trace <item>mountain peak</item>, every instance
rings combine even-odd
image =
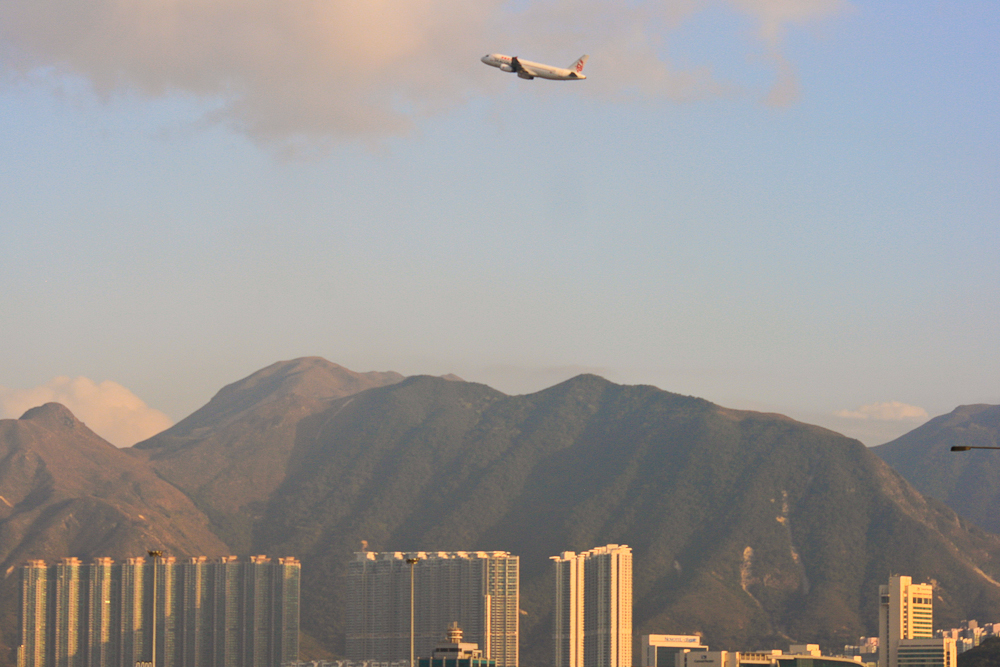
[[[36,422],[50,428],[72,429],[81,424],[71,411],[62,404],[54,402],[50,402],[27,410],[20,418],[20,420]]]
[[[1000,405],[976,404],[958,406],[949,416],[955,418],[966,420],[991,423],[996,424],[1000,424]]]
[[[270,404],[285,404],[289,401],[323,402],[348,396],[373,388],[397,383],[405,379],[401,374],[393,372],[374,372],[358,373],[319,357],[303,357],[274,363],[222,388],[208,403],[163,433],[173,435],[188,434],[209,424],[219,424],[235,420],[255,409]]]
[[[402,375],[392,372],[381,373],[377,372],[359,373],[319,357],[304,357],[296,359],[276,362],[222,389],[213,400],[236,394],[249,394],[261,400],[268,396],[294,394],[322,398],[337,398],[376,386],[395,383],[403,379]]]
[[[952,453],[951,447],[1000,447],[1000,405],[973,404],[959,406],[950,413],[935,418],[889,443],[871,449],[923,493],[942,500],[965,517],[993,532],[1000,531],[1000,520],[994,511],[1000,496],[1000,459],[989,452]]]

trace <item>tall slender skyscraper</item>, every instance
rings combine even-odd
[[[124,667],[152,660],[153,636],[156,644],[155,667],[274,667],[298,659],[300,565],[295,558],[283,558],[274,563],[265,556],[256,556],[246,563],[229,556],[214,563],[201,556],[180,564],[172,557],[131,558],[116,566],[110,558],[99,558],[87,565],[72,557],[50,567],[42,561],[30,561],[22,570],[22,640],[18,652],[18,667]]]
[[[81,623],[87,613],[82,607],[86,601],[81,560],[74,558],[66,558],[50,569],[50,587],[53,597],[50,609],[51,617],[53,663],[55,667],[83,667],[85,662],[80,633],[86,626]]]
[[[18,667],[45,667],[47,654],[48,620],[48,568],[43,560],[31,560],[22,569],[22,597],[21,602],[22,642],[18,650]]]
[[[417,657],[429,657],[451,623],[457,622],[466,637],[480,646],[485,658],[495,660],[497,667],[516,667],[518,663],[519,609],[519,558],[506,552],[358,552],[348,567],[348,593],[346,657],[351,660],[404,661],[409,659],[410,623],[410,593],[411,559],[414,582],[414,648]]]
[[[147,634],[151,612],[145,605],[147,582],[151,577],[147,577],[147,565],[145,557],[131,557],[116,568],[120,598],[118,602],[120,623],[119,632],[119,649],[122,665],[133,665],[137,662],[150,660],[149,643],[150,639]]]
[[[552,558],[555,566],[555,608],[554,657],[556,667],[632,667],[632,556],[630,547],[612,544],[581,553],[565,552],[560,556]]]
[[[585,563],[585,574],[584,667],[632,667],[632,553],[628,546],[608,545],[590,550]]]
[[[584,631],[584,559],[580,558],[573,552],[564,552],[559,556],[551,557],[555,567],[554,647],[554,667],[583,667]]]
[[[97,558],[90,567],[88,593],[88,613],[89,623],[87,641],[90,653],[88,667],[117,667],[118,649],[119,605],[112,604],[113,600],[120,599],[119,592],[120,581],[116,580],[113,572],[114,566],[111,558]]]

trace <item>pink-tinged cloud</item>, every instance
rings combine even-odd
[[[486,71],[478,61],[481,54],[514,45],[538,45],[530,55],[537,58],[561,54],[567,64],[585,51],[592,56],[589,68],[606,74],[588,79],[586,93],[613,100],[625,95],[681,101],[734,95],[743,88],[714,78],[711,64],[684,71],[666,59],[664,45],[691,15],[716,4],[705,0],[643,0],[615,4],[602,0],[526,0],[513,6],[502,0],[176,0],[3,0],[0,4],[0,72],[58,81],[62,76],[80,77],[105,99],[122,93],[152,98],[170,95],[192,96],[212,106],[206,120],[228,124],[261,143],[286,148],[309,148],[342,138],[376,138],[407,132],[417,119],[457,106],[473,95],[495,90],[496,72]],[[841,0],[730,0],[731,7],[751,17],[759,27],[757,35],[775,71],[775,86],[762,97],[767,104],[788,105],[798,96],[794,68],[781,49],[786,28],[830,17],[848,6]]]
[[[929,419],[929,415],[926,410],[920,407],[909,405],[896,401],[890,401],[861,406],[855,410],[841,410],[834,414],[838,417],[847,419],[895,422],[901,421],[914,422],[922,422]]]
[[[56,402],[65,406],[80,420],[96,433],[118,447],[127,447],[158,433],[172,425],[171,420],[163,413],[148,406],[128,389],[117,383],[110,381],[96,383],[87,378],[56,377],[44,385],[28,389],[11,389],[0,386],[0,418],[18,418],[29,409],[50,402]]]

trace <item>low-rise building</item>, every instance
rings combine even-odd
[[[462,631],[454,621],[447,630],[446,642],[436,648],[430,658],[417,658],[417,667],[496,667],[496,660],[484,658],[483,653],[479,648],[478,644],[462,642]]]
[[[696,651],[708,651],[708,646],[701,644],[701,637],[697,635],[651,635],[641,636],[640,661],[642,667],[675,667],[678,655],[687,652]]]
[[[957,650],[955,640],[948,638],[926,638],[918,639],[900,640],[897,650],[897,667],[955,667],[957,663]]]
[[[719,651],[701,651],[678,654],[677,667],[858,667],[860,661],[854,658],[823,656],[820,651],[818,645],[809,644],[805,645],[792,645],[787,653],[778,650],[741,652]]]

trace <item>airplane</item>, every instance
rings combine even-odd
[[[551,66],[524,60],[514,57],[493,53],[480,58],[482,63],[495,67],[505,72],[516,72],[518,77],[531,80],[536,77],[553,80],[570,80],[587,78],[582,73],[583,68],[589,56],[584,54],[566,69]]]

